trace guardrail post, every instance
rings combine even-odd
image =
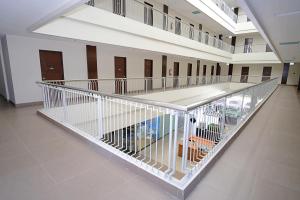
[[[224,97],[224,101],[222,109],[222,115],[221,122],[221,126],[220,130],[221,136],[223,136],[225,127],[226,110],[227,98],[228,97]]]
[[[61,89],[62,95],[62,100],[63,108],[64,116],[63,117],[63,121],[67,121],[67,112],[66,108],[67,106],[66,97],[66,93],[65,89]]]
[[[184,131],[182,141],[183,145],[182,154],[182,164],[181,162],[182,166],[181,166],[183,173],[186,169],[187,159],[188,141],[189,143],[188,139],[189,121],[189,116],[186,112],[184,115]]]
[[[103,118],[102,103],[101,96],[97,96],[97,109],[98,125],[98,139],[101,139],[102,138],[104,133],[103,126]]]

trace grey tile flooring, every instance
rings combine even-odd
[[[40,117],[35,113],[39,106],[16,108],[0,99],[0,200],[51,200],[56,199],[61,200],[94,199],[127,199],[131,200],[138,199],[148,200],[155,199],[174,199],[174,197],[167,193],[157,185],[134,171],[118,164],[116,160],[112,159],[94,146],[54,125],[50,122]],[[245,127],[240,134],[211,168],[201,181],[187,198],[189,200],[207,199],[214,200],[255,200],[280,199],[293,200],[300,199],[300,96],[295,87],[285,86],[280,86],[249,123]]]

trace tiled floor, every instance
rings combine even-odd
[[[108,199],[145,199],[174,199],[171,195],[133,171],[122,167],[114,160],[95,147],[68,133],[35,114],[38,107],[15,108],[0,99],[0,199],[7,200],[54,200],[99,199],[103,200]],[[300,199],[300,96],[295,87],[281,86],[265,104],[221,157],[210,170],[190,195],[187,200],[208,199],[212,200],[235,199],[247,200],[272,199],[289,200]]]

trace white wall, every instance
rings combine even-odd
[[[235,53],[243,53],[244,51],[245,38],[253,38],[252,48],[252,52],[264,52],[266,51],[266,47],[267,43],[264,40],[259,33],[250,33],[252,34],[248,34],[238,35],[236,38],[236,44]]]
[[[41,89],[37,86],[36,81],[41,81],[41,75],[39,55],[39,50],[46,50],[61,51],[63,54],[63,63],[65,80],[76,79],[87,79],[86,48],[86,43],[77,41],[65,41],[50,39],[31,38],[11,35],[7,35],[4,43],[8,45],[7,52],[4,57],[6,61],[6,66],[9,66],[8,70],[9,88],[11,94],[11,101],[16,104],[33,102],[41,100]],[[149,59],[153,60],[153,77],[157,78],[161,77],[162,69],[162,53],[123,47],[104,44],[96,44],[97,50],[98,78],[114,78],[114,56],[126,57],[127,65],[127,78],[138,77],[144,77],[144,60]],[[197,59],[167,54],[167,77],[172,77],[174,62],[179,62],[179,76],[187,76],[187,69],[188,63],[192,63],[192,76],[196,76],[197,64]],[[200,75],[202,75],[203,65],[207,64],[207,75],[210,76],[210,68],[213,64],[215,69],[214,74],[216,73],[216,62],[200,60]],[[139,83],[132,83],[134,87],[143,88],[143,82]],[[227,74],[226,69],[227,66],[222,67],[220,72]],[[154,82],[154,87],[159,87],[162,81]],[[111,86],[110,91],[114,86],[109,82]],[[185,78],[181,84],[185,84]],[[94,43],[88,43],[94,45]]]
[[[300,63],[295,63],[294,65],[290,65],[288,76],[287,85],[298,85],[300,73]]]
[[[6,74],[4,66],[3,56],[2,54],[2,50],[1,37],[0,39],[0,95],[4,96],[7,100],[7,96],[6,87],[7,89],[6,82]]]
[[[279,63],[281,64],[252,64],[234,65],[233,68],[233,75],[240,76],[241,74],[241,69],[243,66],[248,67],[249,67],[249,76],[262,76],[263,68],[265,66],[272,67],[271,77],[279,77],[279,82],[280,84],[283,70],[283,63]],[[300,63],[295,63],[295,65],[291,66],[290,65],[287,83],[287,85],[298,85],[298,83],[300,72]],[[259,79],[262,77],[254,78],[249,77],[248,79],[249,81]]]
[[[39,54],[39,50],[48,50],[61,51],[63,54],[63,63],[65,79],[87,79],[86,60],[86,52],[85,48],[82,44],[52,40],[39,39],[9,35],[6,38],[8,49],[8,55],[5,56],[9,58],[9,64],[12,78],[13,90],[10,88],[10,93],[12,93],[14,98],[11,98],[11,101],[16,104],[20,104],[25,103],[39,101],[41,100],[41,91],[35,82],[37,81],[41,81],[41,76]]]
[[[9,54],[7,41],[7,37],[6,36],[2,38],[1,39],[3,62],[4,68],[3,72],[5,72],[4,80],[4,82],[6,78],[6,94],[5,98],[10,101],[14,102],[15,101],[14,90],[13,82],[12,78],[11,71],[10,59]]]

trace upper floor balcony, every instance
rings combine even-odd
[[[234,47],[220,39],[219,40],[216,36],[212,37],[207,33],[200,30],[196,28],[194,24],[185,22],[179,17],[170,15],[166,9],[163,11],[156,8],[151,4],[145,2],[141,2],[137,0],[95,0],[87,3],[88,5],[108,11],[118,15],[138,21],[147,25],[155,27],[184,37],[201,43],[207,45],[232,53],[234,52]]]
[[[237,64],[241,63],[250,63],[248,64],[255,63],[280,63],[280,61],[277,57],[276,55],[268,45],[264,43],[260,44],[253,44],[249,43],[251,44],[239,45],[235,47],[235,52],[233,55],[232,59],[233,63]]]
[[[224,13],[228,16],[236,23],[237,23],[238,19],[238,17],[230,7],[231,6],[229,6],[222,0],[212,0]]]

